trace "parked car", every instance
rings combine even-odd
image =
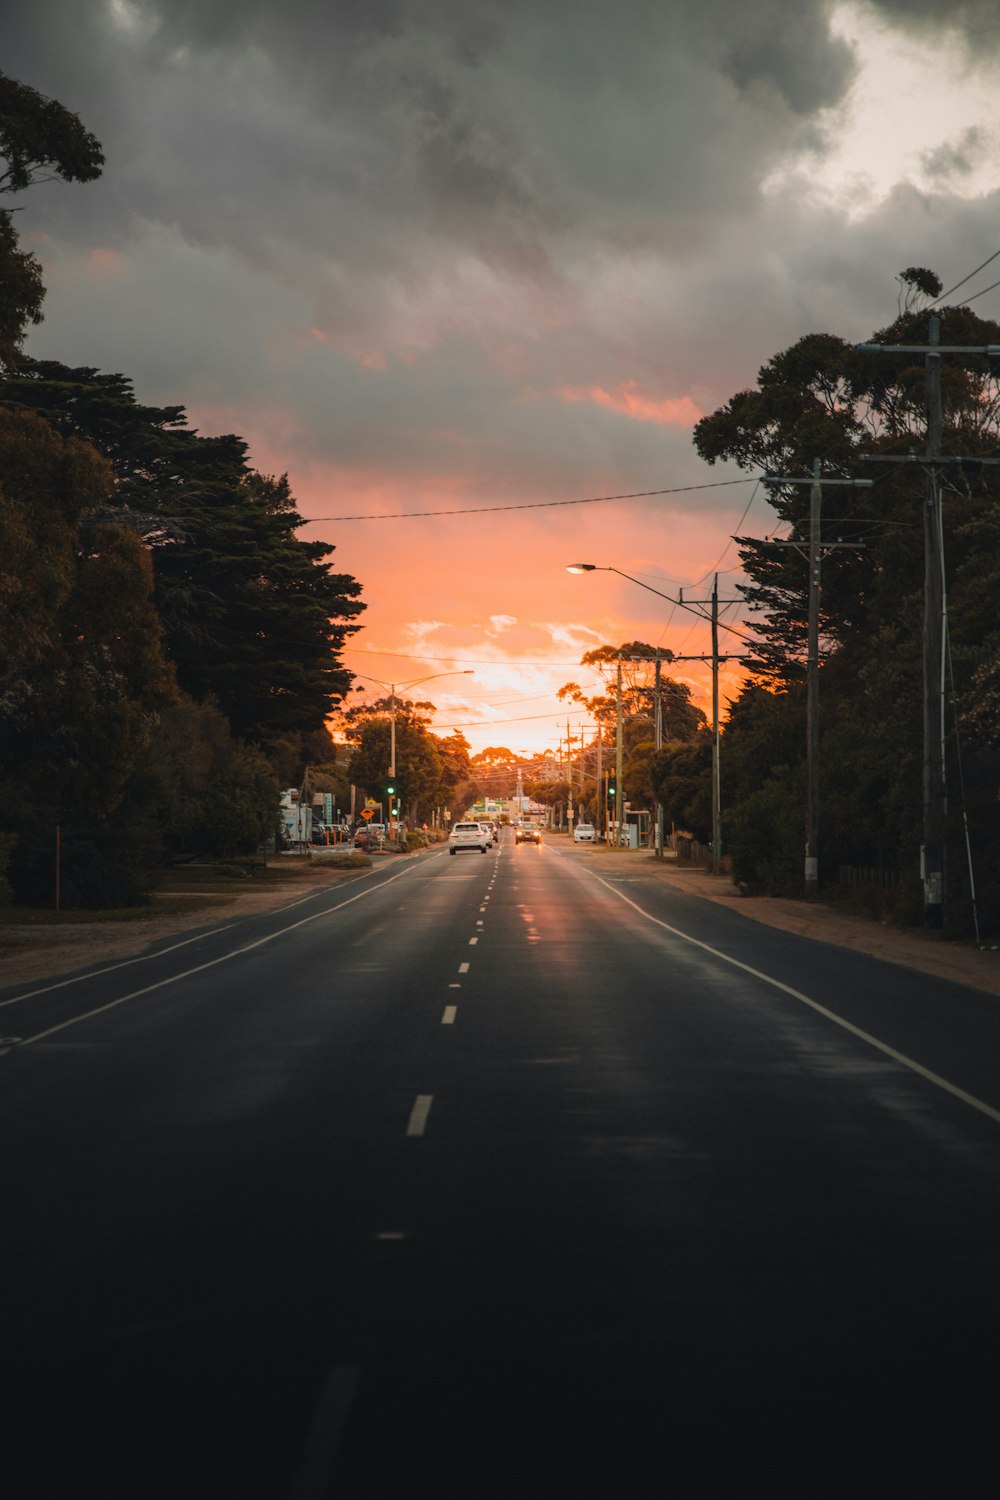
[[[596,842],[596,831],[595,826],[587,822],[579,822],[575,824],[573,836],[575,842]]]
[[[387,832],[386,825],[380,823],[369,822],[358,825],[354,833],[354,844],[356,848],[373,847],[379,846],[384,843]]]
[[[450,832],[448,842],[450,855],[454,855],[462,850],[476,849],[485,854],[489,846],[490,840],[484,827],[479,822],[459,822],[454,825]]]
[[[515,843],[531,842],[537,844],[541,844],[541,831],[534,827],[522,827],[515,828]]]

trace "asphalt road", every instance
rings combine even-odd
[[[4,1475],[12,1500],[70,1495],[307,1500],[409,1496],[661,1496],[975,1493],[994,1457],[1000,1289],[1000,1002],[988,995],[772,929],[633,872],[591,848],[515,846],[509,836],[499,851],[389,861],[349,883],[99,972],[1,994],[0,1053],[0,1198],[3,1214]]]

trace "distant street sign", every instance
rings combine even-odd
[[[378,803],[375,799],[367,798],[365,801],[365,808],[373,810],[378,807]]]
[[[375,808],[367,806],[361,810],[361,817],[365,820],[370,820],[374,815]]]

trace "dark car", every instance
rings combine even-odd
[[[541,833],[539,829],[532,827],[520,827],[515,830],[515,843],[530,842],[537,844],[541,844]]]

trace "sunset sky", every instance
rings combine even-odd
[[[241,433],[258,469],[288,473],[310,536],[336,544],[335,565],[362,581],[367,609],[345,660],[366,690],[474,669],[413,690],[437,704],[436,729],[461,727],[472,745],[540,751],[566,733],[567,710],[553,696],[594,645],[640,639],[691,655],[709,648],[702,621],[613,573],[567,574],[576,560],[618,569],[667,594],[706,599],[716,570],[726,600],[740,578],[732,532],[769,533],[774,523],[762,487],[696,458],[691,426],[753,380],[762,362],[809,331],[862,339],[897,313],[896,272],[912,264],[934,268],[949,288],[1000,248],[1000,1],[619,0],[201,0],[6,0],[1,68],[77,112],[106,150],[105,175],[94,185],[40,185],[18,200],[17,230],[45,267],[47,321],[30,336],[29,354],[128,374],[143,402],[184,404],[199,431]],[[709,669],[690,662],[673,670],[709,708]],[[1000,312],[1000,287],[973,304],[986,317]],[[996,261],[960,295],[970,296],[1000,276]],[[738,688],[737,665],[722,672],[723,695]],[[739,630],[741,608],[728,605],[723,618]],[[629,501],[596,497],[674,490]]]

